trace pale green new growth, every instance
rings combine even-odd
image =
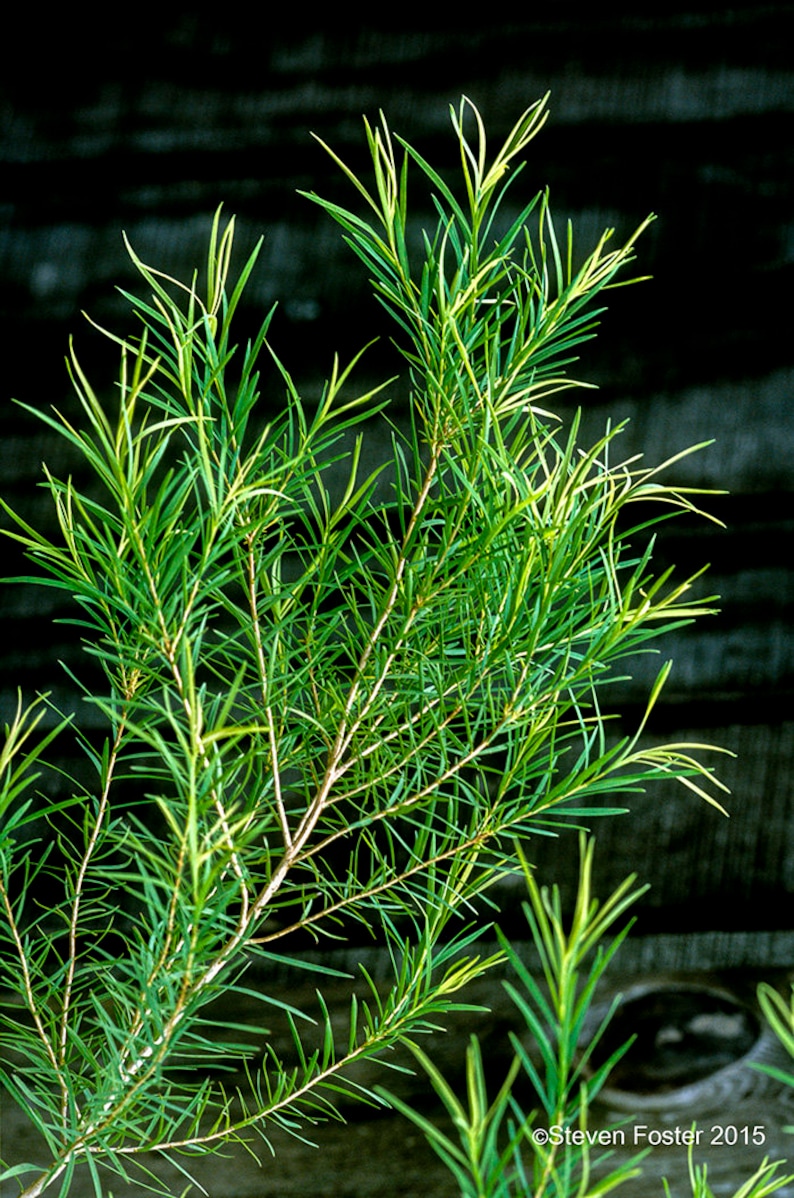
[[[435,1026],[467,980],[493,964],[476,956],[482,895],[501,874],[518,868],[515,841],[618,806],[656,777],[675,777],[701,794],[716,781],[690,745],[644,748],[639,733],[607,739],[608,684],[649,640],[708,609],[687,599],[689,582],[653,575],[651,525],[693,507],[693,496],[635,461],[613,461],[619,428],[584,448],[537,405],[568,386],[575,347],[593,335],[601,291],[620,282],[638,233],[612,251],[609,232],[582,259],[569,230],[558,238],[545,193],[510,214],[505,194],[528,144],[545,119],[545,100],[528,109],[489,165],[480,115],[465,100],[453,118],[463,175],[462,200],[410,145],[366,125],[375,179],[371,189],[336,159],[365,203],[363,216],[312,196],[343,228],[397,329],[406,378],[355,398],[348,368],[335,364],[318,404],[306,404],[275,355],[285,390],[281,414],[267,417],[258,396],[270,316],[251,343],[236,345],[231,326],[257,255],[230,281],[234,221],[212,223],[205,295],[133,259],[150,296],[127,296],[141,335],[120,340],[119,382],[112,400],[97,393],[71,352],[70,368],[81,416],[38,413],[80,460],[74,478],[45,475],[57,519],[58,535],[38,531],[3,503],[15,537],[37,568],[32,581],[67,591],[91,667],[78,683],[107,730],[102,740],[71,722],[58,732],[75,740],[94,779],[55,801],[35,792],[36,764],[54,734],[35,740],[47,699],[20,706],[3,751],[0,895],[5,1045],[15,1056],[2,1081],[42,1134],[48,1155],[9,1169],[28,1195],[69,1192],[76,1165],[86,1165],[99,1196],[106,1171],[125,1179],[143,1152],[158,1151],[181,1164],[230,1140],[265,1139],[276,1124],[296,1133],[333,1113],[336,1095],[358,1093],[345,1068]],[[390,950],[395,975],[365,1003],[352,1002],[346,1037],[290,1008],[293,1055],[255,1054],[248,1040],[221,1046],[205,1018],[209,1001],[244,987],[245,965],[294,955],[294,930],[345,940],[357,926]],[[385,388],[411,409],[407,430],[393,426],[391,463],[362,477],[364,421],[388,407]],[[430,187],[439,220],[415,254],[408,228],[408,174]],[[249,1085],[229,1095],[207,1066],[247,1061]],[[348,480],[338,501],[329,496],[327,467],[343,459]],[[668,671],[664,666],[648,702],[649,713]]]

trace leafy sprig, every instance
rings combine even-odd
[[[233,323],[256,262],[257,246],[231,283],[234,222],[212,221],[204,293],[131,257],[150,295],[126,294],[141,333],[119,338],[119,375],[111,401],[98,394],[71,348],[69,364],[80,413],[35,413],[71,447],[81,471],[63,478],[44,472],[57,531],[40,530],[0,502],[35,571],[22,580],[67,592],[91,669],[72,677],[105,726],[104,741],[68,724],[92,777],[58,799],[33,794],[35,768],[55,733],[33,740],[43,700],[17,713],[2,751],[0,894],[5,1035],[19,1062],[2,1079],[44,1138],[51,1160],[9,1167],[4,1176],[23,1177],[28,1198],[53,1188],[64,1197],[81,1163],[101,1194],[100,1165],[121,1176],[149,1150],[180,1160],[282,1125],[296,1134],[331,1112],[349,1066],[437,1023],[467,981],[495,962],[473,951],[493,883],[518,867],[514,843],[608,811],[657,778],[676,778],[710,800],[720,785],[694,745],[645,746],[640,732],[609,738],[606,690],[634,652],[710,608],[687,597],[691,582],[654,575],[647,504],[663,518],[696,508],[695,493],[660,481],[659,470],[613,460],[616,428],[585,449],[538,404],[569,385],[574,351],[593,334],[603,293],[633,258],[636,237],[609,251],[609,231],[579,263],[570,229],[558,239],[545,192],[505,220],[514,170],[545,118],[545,100],[527,110],[489,164],[483,122],[465,99],[453,119],[463,173],[462,199],[409,144],[366,124],[375,183],[363,183],[333,154],[366,206],[364,216],[317,197],[372,273],[374,292],[395,322],[406,362],[407,427],[392,426],[392,460],[365,473],[365,423],[388,408],[387,385],[354,395],[352,363],[334,362],[319,402],[308,404],[268,343],[271,312],[248,344],[236,344]],[[389,949],[393,977],[352,1013],[341,1044],[322,1005],[317,1027],[271,995],[291,1029],[292,1059],[232,1038],[223,1052],[249,1074],[237,1097],[204,1071],[219,1055],[206,1021],[210,1002],[242,988],[248,963],[295,956],[297,931],[330,940],[365,934]],[[438,220],[414,252],[407,190],[411,171],[432,188]],[[284,391],[283,411],[262,410],[259,367],[263,354],[275,363]],[[330,496],[328,469],[344,463],[348,479],[338,500]],[[41,820],[50,821],[54,849],[40,851]],[[670,667],[664,665],[648,699],[649,715]],[[46,914],[32,908],[38,888],[46,885]]]

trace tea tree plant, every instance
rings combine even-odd
[[[27,1194],[68,1193],[79,1164],[101,1195],[105,1172],[125,1179],[146,1152],[162,1153],[181,1167],[231,1141],[267,1140],[273,1126],[297,1132],[334,1113],[337,1096],[359,1094],[348,1067],[436,1026],[468,980],[493,964],[474,949],[488,889],[516,864],[515,842],[609,810],[656,778],[673,776],[702,796],[713,777],[691,745],[643,746],[641,725],[622,738],[607,739],[607,687],[630,657],[662,632],[707,610],[687,597],[690,581],[653,574],[650,524],[695,505],[693,495],[660,480],[661,469],[615,458],[618,428],[584,448],[538,405],[568,386],[575,347],[593,335],[602,293],[621,279],[640,231],[613,250],[608,231],[585,256],[556,232],[545,192],[507,216],[506,192],[546,114],[545,100],[528,108],[491,161],[480,115],[466,100],[452,116],[463,178],[460,198],[412,146],[366,124],[374,183],[367,185],[333,155],[355,189],[363,214],[312,196],[343,228],[396,327],[406,375],[364,395],[351,392],[351,365],[334,364],[319,401],[307,403],[267,343],[269,315],[250,342],[236,344],[233,326],[257,253],[231,278],[234,222],[213,221],[204,285],[169,278],[131,253],[148,295],[126,295],[140,332],[118,337],[120,372],[111,396],[94,389],[73,349],[68,362],[80,414],[39,413],[80,461],[73,477],[44,472],[58,531],[39,530],[4,503],[12,536],[35,564],[32,581],[67,593],[91,668],[72,678],[107,730],[101,739],[67,715],[53,729],[46,695],[20,702],[2,750],[0,909],[2,929],[4,1085],[42,1135],[42,1157],[6,1168]],[[246,967],[299,958],[297,932],[326,942],[350,937],[358,927],[388,949],[394,976],[364,1002],[351,997],[347,1034],[335,1037],[320,991],[318,1026],[301,1010],[275,1003],[292,1030],[293,1053],[282,1060],[266,1036],[263,1054],[241,1035],[220,1047],[207,1011],[212,1000],[246,991]],[[394,427],[388,472],[362,470],[364,422],[388,409],[389,394],[410,402],[409,427]],[[35,791],[40,762],[52,760],[57,738],[74,740],[94,781],[74,780],[57,798]],[[430,187],[438,222],[415,245],[408,220],[408,175]],[[261,410],[259,372],[263,353],[276,361],[284,389],[283,411]],[[209,1066],[236,1063],[247,1068],[247,1083],[228,1093]],[[347,471],[341,496],[330,497],[328,467]],[[647,701],[651,711],[669,669],[664,665]]]
[[[499,932],[499,937],[514,978],[504,983],[526,1030],[523,1036],[510,1032],[516,1055],[498,1095],[490,1103],[482,1054],[477,1038],[473,1036],[466,1054],[467,1110],[427,1054],[411,1041],[409,1045],[446,1108],[458,1137],[457,1144],[431,1121],[392,1094],[388,1099],[419,1127],[454,1176],[461,1198],[512,1198],[521,1194],[539,1198],[593,1198],[610,1192],[640,1174],[641,1152],[594,1177],[592,1171],[606,1156],[592,1153],[589,1135],[596,1146],[599,1136],[588,1129],[588,1109],[629,1042],[595,1069],[591,1059],[612,1012],[595,1032],[584,1035],[597,984],[631,926],[628,922],[609,943],[604,943],[608,932],[647,887],[632,890],[634,877],[627,878],[602,905],[592,894],[593,842],[580,837],[580,883],[569,928],[565,925],[559,888],[539,887],[530,866],[521,858],[528,898],[523,907],[540,964],[540,985],[515,947]],[[530,1081],[538,1107],[525,1111],[513,1091],[519,1073]]]
[[[466,1105],[418,1043],[407,1041],[449,1116],[455,1137],[387,1090],[381,1092],[418,1128],[449,1169],[461,1198],[600,1198],[642,1175],[650,1148],[633,1154],[613,1150],[631,1142],[631,1128],[592,1126],[589,1110],[614,1066],[631,1046],[631,1039],[597,1066],[594,1053],[620,1000],[619,994],[596,1028],[590,1011],[599,981],[631,927],[628,922],[608,941],[613,926],[648,887],[634,888],[635,876],[625,879],[602,904],[592,894],[593,841],[580,836],[580,872],[574,910],[566,920],[558,887],[538,886],[532,868],[521,859],[528,894],[523,909],[540,966],[535,977],[522,953],[497,930],[512,976],[504,984],[516,1008],[523,1034],[509,1033],[516,1055],[497,1094],[491,1100],[481,1047],[473,1035],[466,1053]],[[760,1198],[782,1191],[794,1178],[778,1172],[782,1162],[764,1159],[754,1173],[737,1187],[733,1198]],[[706,1165],[694,1164],[694,1137],[688,1152],[688,1178],[693,1198],[714,1198]],[[529,1111],[517,1097],[517,1078],[529,1081],[536,1103]],[[765,1067],[774,1076],[794,1085],[794,1078]],[[785,1005],[775,992],[774,1008],[778,1011]],[[667,1180],[662,1181],[665,1196],[671,1198]]]

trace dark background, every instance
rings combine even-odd
[[[652,210],[660,217],[640,241],[638,268],[654,281],[615,293],[598,342],[585,349],[581,373],[601,387],[563,400],[586,406],[586,437],[599,435],[607,419],[633,419],[624,446],[654,464],[693,443],[714,438],[716,444],[675,467],[680,482],[730,491],[707,504],[728,527],[686,521],[663,535],[659,558],[691,571],[711,561],[707,591],[720,593],[722,613],[672,638],[662,650],[676,665],[652,730],[667,739],[715,742],[737,752],[719,766],[732,791],[729,821],[673,785],[637,799],[630,814],[599,828],[602,884],[615,884],[631,869],[653,884],[637,930],[667,952],[717,963],[789,963],[794,875],[792,832],[792,527],[794,523],[791,310],[794,250],[791,139],[794,117],[791,4],[666,3],[592,5],[584,18],[568,5],[523,6],[520,18],[454,26],[308,21],[228,9],[214,20],[169,8],[82,20],[79,7],[43,19],[31,7],[6,45],[0,149],[0,463],[4,495],[35,520],[45,520],[46,496],[35,490],[44,457],[56,474],[69,469],[60,444],[10,403],[13,396],[37,408],[71,403],[63,360],[70,334],[98,390],[112,387],[114,358],[78,313],[119,329],[126,318],[114,287],[134,283],[120,234],[124,228],[142,259],[184,278],[203,260],[211,216],[219,201],[238,218],[239,259],[263,232],[266,245],[247,297],[252,324],[278,299],[272,339],[281,357],[312,395],[336,350],[345,358],[386,327],[362,270],[332,223],[295,191],[353,198],[309,132],[314,130],[354,166],[364,167],[361,113],[376,120],[378,109],[435,164],[455,167],[448,108],[465,92],[480,108],[495,148],[524,108],[550,89],[552,114],[517,188],[526,196],[549,184],[556,217],[573,219],[582,246],[592,245],[605,225],[624,237]],[[17,689],[51,689],[66,708],[74,701],[56,660],[76,655],[51,593],[4,588],[0,705],[10,713]],[[537,842],[543,877],[570,876],[576,858],[573,839]],[[659,659],[646,664],[624,697],[628,720],[637,719]],[[386,341],[367,356],[366,371],[391,373],[396,363]],[[6,543],[3,574],[20,566]]]

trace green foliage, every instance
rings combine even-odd
[[[524,1024],[525,1035],[510,1034],[515,1052],[514,1061],[496,1098],[488,1105],[486,1077],[478,1040],[473,1036],[466,1057],[468,1112],[424,1051],[411,1041],[411,1048],[449,1114],[460,1141],[460,1147],[429,1120],[386,1091],[387,1099],[422,1130],[431,1145],[453,1173],[462,1198],[511,1198],[526,1194],[538,1198],[590,1198],[608,1193],[639,1174],[640,1153],[605,1172],[606,1154],[592,1159],[588,1137],[588,1108],[629,1043],[596,1068],[592,1068],[592,1055],[612,1014],[611,1010],[594,1033],[584,1035],[596,985],[630,927],[627,923],[605,948],[604,939],[612,926],[647,888],[631,889],[635,878],[626,879],[602,906],[592,895],[591,880],[594,843],[580,838],[581,867],[575,912],[566,931],[558,889],[539,888],[529,865],[521,858],[528,894],[524,909],[546,986],[540,985],[517,950],[499,933],[506,957],[518,982],[504,983]],[[519,1071],[531,1080],[539,1106],[525,1112],[512,1091]]]
[[[85,1165],[101,1195],[100,1167],[125,1179],[143,1152],[159,1151],[186,1170],[192,1157],[284,1127],[296,1134],[334,1113],[338,1095],[360,1094],[346,1068],[436,1024],[468,979],[492,965],[473,949],[489,887],[516,864],[515,842],[609,810],[659,777],[676,778],[714,803],[703,783],[717,784],[692,745],[643,746],[640,733],[608,739],[607,687],[656,636],[709,609],[686,598],[690,582],[652,573],[652,525],[695,505],[692,495],[634,461],[613,461],[618,428],[584,449],[538,404],[569,385],[574,350],[593,334],[603,293],[632,259],[636,235],[612,251],[609,232],[579,261],[570,231],[558,238],[545,193],[507,217],[506,191],[521,173],[512,169],[545,119],[545,100],[528,109],[489,165],[480,115],[465,101],[453,118],[463,177],[462,200],[411,146],[366,125],[375,181],[372,191],[340,163],[364,204],[364,216],[312,196],[343,228],[398,331],[407,377],[359,396],[352,392],[351,371],[335,362],[318,403],[307,403],[267,342],[270,314],[248,344],[236,343],[232,325],[259,248],[231,281],[234,222],[212,222],[204,291],[148,267],[129,249],[149,295],[126,295],[140,332],[121,339],[118,383],[110,400],[95,391],[72,348],[69,365],[80,414],[35,413],[68,446],[78,465],[67,478],[45,473],[58,531],[35,529],[4,502],[9,529],[35,566],[32,582],[67,592],[87,657],[86,672],[74,680],[106,729],[104,739],[58,716],[58,738],[71,737],[85,758],[85,776],[56,801],[35,792],[40,757],[54,753],[52,729],[36,742],[47,698],[20,707],[2,752],[0,891],[4,1040],[19,1063],[2,1081],[45,1138],[49,1158],[10,1169],[31,1194],[68,1194],[76,1166]],[[245,989],[245,967],[295,956],[295,932],[346,940],[359,928],[388,948],[395,969],[390,984],[351,1004],[347,1035],[335,1037],[322,1000],[319,1026],[293,1007],[279,1011],[292,1029],[293,1055],[281,1060],[270,1042],[258,1056],[243,1035],[220,1048],[207,1017],[211,1000]],[[368,474],[361,469],[366,421],[387,409],[386,389],[409,400],[409,427],[392,426],[392,461]],[[408,177],[430,186],[439,220],[416,244],[408,222]],[[262,355],[276,363],[285,392],[281,413],[267,416],[259,395]],[[249,1085],[229,1094],[206,1067],[245,1064]],[[347,472],[341,496],[330,497],[329,467]],[[647,702],[651,712],[670,665],[663,666]]]
[[[644,1173],[642,1162],[651,1149],[614,1159],[614,1146],[623,1144],[620,1127],[593,1127],[589,1109],[616,1064],[632,1044],[630,1039],[596,1067],[594,1053],[620,1001],[619,994],[596,1028],[590,1013],[596,987],[631,926],[630,921],[607,943],[606,934],[647,887],[632,890],[634,875],[625,880],[601,906],[592,894],[593,841],[580,836],[580,872],[575,909],[566,928],[558,888],[538,887],[532,868],[521,858],[529,900],[522,905],[545,985],[540,983],[517,948],[498,934],[516,982],[504,982],[523,1024],[524,1034],[509,1033],[516,1055],[496,1096],[489,1104],[487,1079],[480,1044],[473,1035],[466,1053],[466,1106],[426,1053],[412,1040],[407,1043],[449,1115],[458,1143],[434,1122],[387,1090],[380,1092],[419,1129],[452,1174],[461,1198],[600,1198]],[[778,1174],[780,1163],[764,1159],[756,1171],[736,1189],[733,1198],[766,1198],[794,1182],[794,1175]],[[688,1173],[693,1198],[714,1198],[706,1165],[694,1164],[694,1139],[688,1149]],[[515,1084],[521,1075],[531,1082],[537,1105],[527,1112],[516,1097]],[[774,1011],[783,1005],[779,995],[764,988],[773,995]],[[768,1067],[766,1071],[793,1084],[793,1080]],[[671,1198],[668,1182],[663,1180],[665,1198]]]
[[[757,994],[760,1007],[769,1025],[783,1047],[790,1056],[794,1057],[794,986],[787,1001],[777,989],[768,983],[760,983]],[[776,1066],[759,1062],[755,1067],[782,1082],[789,1087],[794,1087],[794,1074],[782,1070]]]
[[[778,1174],[778,1168],[782,1162],[769,1162],[768,1158],[764,1158],[757,1170],[735,1190],[731,1198],[765,1198],[778,1192],[794,1180],[794,1174],[783,1176]],[[695,1165],[694,1160],[694,1146],[690,1145],[688,1152],[688,1169],[692,1198],[715,1198],[715,1194],[708,1182],[708,1165]],[[663,1180],[665,1198],[672,1198],[668,1183]]]

